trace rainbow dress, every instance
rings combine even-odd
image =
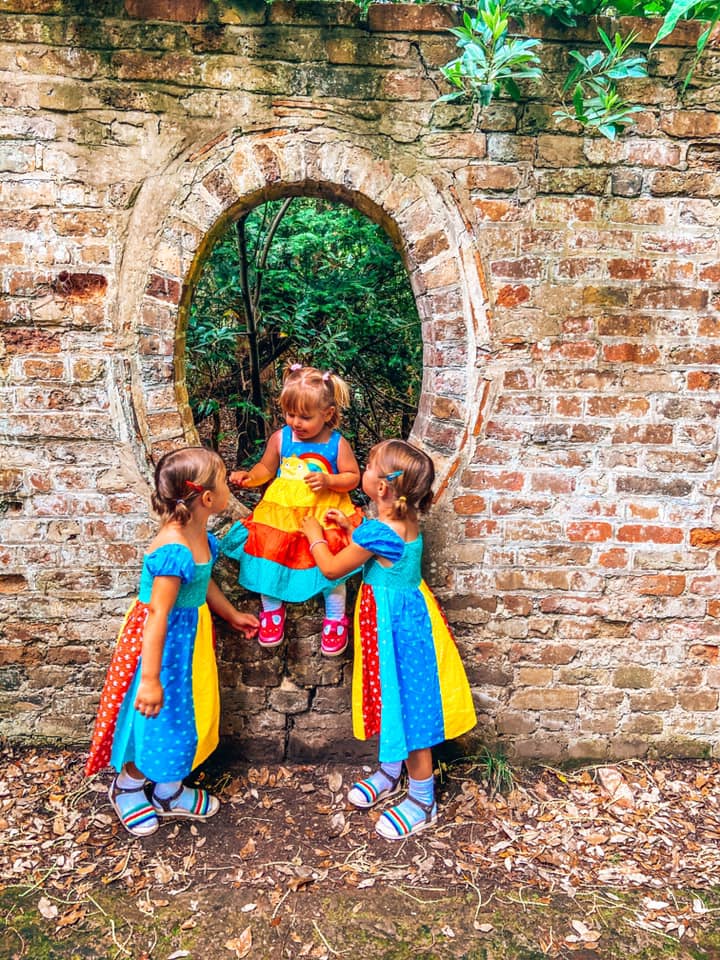
[[[206,598],[213,564],[219,552],[218,539],[208,533],[211,561],[197,565],[188,547],[181,544],[166,544],[144,557],[138,598],[128,612],[119,634],[102,693],[86,771],[88,777],[109,764],[119,771],[126,762],[133,762],[148,779],[157,782],[180,781],[211,754],[218,744],[219,722],[219,689],[212,621]],[[154,578],[159,576],[180,577],[181,583],[175,604],[169,614],[161,665],[160,679],[164,692],[164,704],[155,718],[144,718],[134,707],[140,673],[143,632],[148,612]]]
[[[362,513],[352,502],[347,493],[327,490],[315,494],[303,480],[310,470],[336,475],[340,432],[334,430],[326,444],[296,440],[290,427],[286,426],[281,431],[281,460],[278,472],[251,516],[233,525],[222,541],[221,552],[239,563],[239,583],[248,590],[289,602],[303,602],[345,580],[331,581],[322,574],[316,565],[301,527],[302,520],[310,513],[324,526],[326,511],[331,508],[341,510],[355,528],[363,521]],[[335,554],[348,545],[349,536],[337,526],[324,527],[324,534],[331,552]]]
[[[365,564],[362,583],[355,610],[355,653],[352,696],[354,736],[362,740],[379,734],[379,762],[395,762],[405,759],[410,751],[427,748],[465,733],[476,725],[476,717],[468,681],[454,640],[436,599],[422,579],[421,564],[423,545],[422,536],[407,543],[384,522],[368,519],[353,535],[353,542],[376,555]],[[380,565],[377,556],[391,561],[391,566]]]

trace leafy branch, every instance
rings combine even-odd
[[[534,51],[541,41],[534,39],[521,39],[508,36],[509,20],[504,0],[481,0],[476,16],[472,16],[466,11],[463,15],[463,26],[449,30],[458,38],[457,45],[461,52],[460,56],[441,68],[443,75],[456,90],[439,98],[439,102],[473,98],[486,107],[503,89],[515,100],[521,99],[516,81],[541,77],[538,54]]]
[[[572,89],[573,112],[565,108],[555,111],[554,116],[558,121],[573,120],[585,127],[593,128],[612,141],[629,125],[631,116],[644,108],[639,106],[627,104],[617,91],[617,82],[623,79],[647,76],[646,58],[642,55],[625,56],[636,39],[636,34],[632,33],[623,39],[617,32],[612,40],[599,26],[598,33],[607,51],[595,50],[586,57],[576,50],[570,51],[570,56],[576,60],[576,64],[565,81],[563,94]]]

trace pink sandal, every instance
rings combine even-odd
[[[347,615],[343,615],[339,620],[325,618],[323,622],[321,642],[321,651],[323,655],[330,657],[338,656],[345,652],[348,644],[348,619]]]
[[[284,630],[286,614],[284,605],[274,610],[260,612],[259,617],[260,625],[257,637],[260,647],[270,648],[275,647],[282,643],[284,636]]]

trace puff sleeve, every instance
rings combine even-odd
[[[353,542],[372,553],[387,559],[393,563],[397,562],[402,557],[405,548],[405,544],[401,537],[385,523],[377,520],[367,520],[353,531],[352,538]]]
[[[183,583],[188,583],[192,581],[195,573],[195,564],[190,550],[182,544],[167,544],[160,547],[145,558],[145,568],[152,577],[165,576],[179,577]]]

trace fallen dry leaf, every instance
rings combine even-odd
[[[248,955],[252,947],[252,928],[248,926],[237,938],[233,938],[225,942],[225,948],[234,952],[238,960]]]

